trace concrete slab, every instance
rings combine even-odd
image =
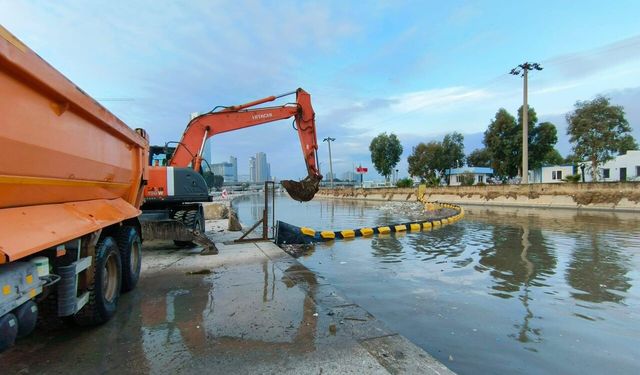
[[[367,349],[369,353],[375,357],[391,374],[455,374],[445,366],[422,350],[418,348],[405,338],[399,335],[393,335],[384,337],[370,339],[361,342],[361,345]]]

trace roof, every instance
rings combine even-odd
[[[445,172],[450,175],[455,175],[467,173],[478,174],[493,174],[493,169],[488,167],[462,167],[460,168],[455,168],[449,169]]]

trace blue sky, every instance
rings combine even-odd
[[[321,167],[328,171],[328,154],[324,136],[336,137],[332,150],[334,170],[339,176],[356,164],[371,165],[367,144],[382,131],[397,133],[405,151],[399,167],[401,176],[406,175],[406,157],[417,143],[441,138],[449,131],[463,132],[467,154],[481,145],[482,133],[501,106],[514,113],[522,101],[522,80],[506,73],[524,60],[543,63],[545,70],[531,74],[529,102],[541,119],[556,123],[560,135],[559,150],[565,156],[571,149],[566,140],[564,116],[577,100],[588,100],[599,94],[609,95],[616,104],[624,105],[636,138],[640,140],[640,25],[637,20],[640,9],[639,1],[541,1],[535,2],[495,1],[377,1],[365,2],[325,1],[321,2],[289,1],[38,1],[0,0],[0,23],[132,127],[147,128],[155,145],[180,138],[191,112],[205,112],[218,105],[238,104],[301,87],[311,93],[317,119]],[[303,178],[305,171],[296,136],[287,120],[214,137],[211,141],[215,161],[227,160],[230,154],[238,157],[239,173],[248,173],[248,157],[259,151],[266,152],[276,178]]]

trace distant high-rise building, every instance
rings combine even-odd
[[[355,178],[357,177],[357,174],[355,172],[351,171],[346,171],[348,172],[343,173],[342,178],[343,180],[348,181],[359,181],[359,178]]]
[[[233,156],[230,156],[230,163],[232,166],[232,171],[233,179],[229,181],[234,182],[238,182],[237,160],[237,158]]]
[[[270,180],[270,166],[267,160],[267,155],[263,152],[258,152],[254,158],[255,162],[255,173],[254,171],[255,178],[254,182],[260,183],[266,181]]]
[[[254,157],[250,157],[249,162],[249,170],[250,182],[257,182],[256,167],[256,158]]]

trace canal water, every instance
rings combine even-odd
[[[463,220],[433,231],[361,238],[318,244],[299,260],[372,314],[459,373],[588,374],[603,373],[640,374],[640,219],[637,214],[513,208],[477,208],[468,206]],[[332,200],[316,200],[301,204],[282,195],[276,199],[276,219],[318,230],[337,230],[397,223],[418,218],[404,203],[372,203]],[[242,224],[250,225],[262,216],[263,197],[256,196],[234,201]]]

